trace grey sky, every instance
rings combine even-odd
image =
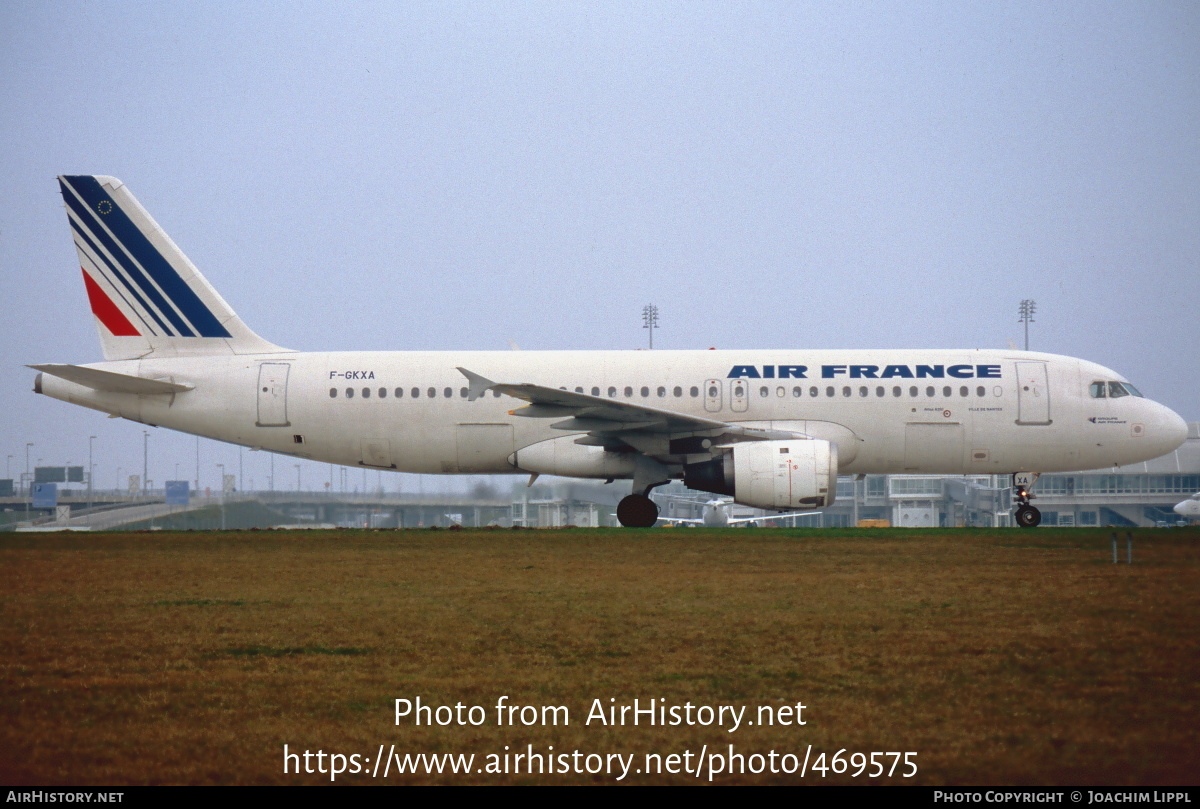
[[[4,300],[1,452],[22,472],[26,441],[45,463],[85,462],[88,435],[97,435],[98,483],[141,468],[141,427],[33,395],[27,362],[91,362],[101,358],[54,176],[63,172],[120,176],[247,322],[269,340],[300,350],[406,349],[633,348],[645,345],[640,309],[650,301],[660,308],[662,348],[1004,347],[1022,341],[1016,306],[1023,297],[1039,301],[1031,347],[1107,364],[1191,421],[1200,419],[1196,307],[1200,297],[1200,7],[1192,3],[626,3],[320,4],[6,3],[0,5],[0,156],[7,178],[0,213],[0,294]],[[151,439],[151,478],[194,477],[194,440],[154,430]],[[216,485],[215,462],[236,465],[237,450],[205,442],[201,484]],[[247,476],[264,483],[267,458],[246,453]],[[295,485],[293,461],[280,459],[279,482]],[[305,484],[329,478],[328,465],[310,465]]]

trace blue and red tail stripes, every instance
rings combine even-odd
[[[177,249],[142,211],[126,211],[117,195],[109,192],[95,176],[59,176],[60,185],[82,264],[90,303],[97,318],[113,336],[226,338],[232,335],[180,272],[191,274],[185,258],[165,255],[155,242]]]

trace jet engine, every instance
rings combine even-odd
[[[812,509],[828,507],[836,497],[837,447],[828,441],[812,439],[747,442],[736,444],[728,452],[713,460],[684,466],[684,484],[691,489],[733,496],[736,502],[748,506],[767,509]]]

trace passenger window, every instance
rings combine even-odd
[[[952,396],[952,388],[949,386],[944,386],[943,391],[943,396],[948,397]]]
[[[347,399],[352,399],[354,396],[354,388],[347,388],[345,392]]]
[[[575,392],[581,394],[585,391],[584,390],[582,386],[576,386],[575,388]]]
[[[666,388],[663,386],[659,386],[657,389],[657,397],[662,398],[666,396]]]
[[[437,393],[436,388],[430,386],[427,390],[427,396],[430,398],[436,398]]]
[[[745,389],[743,385],[739,383],[735,388],[734,392],[734,396],[739,398],[745,396]]]
[[[329,392],[330,398],[336,398],[337,396],[337,389],[335,388],[331,388]]]
[[[690,391],[690,396],[693,398],[697,398],[699,395],[699,390],[697,386],[691,386]]]
[[[680,398],[683,394],[683,389],[679,386],[675,386],[673,389],[673,396],[676,398]]]
[[[715,399],[718,395],[718,388],[715,386],[711,386],[708,390],[708,394],[709,398],[713,398]]]
[[[469,397],[469,388],[463,386],[460,390],[460,397],[465,399]]]
[[[362,390],[362,395],[364,399],[370,397],[370,389],[365,387]]]
[[[876,389],[876,396],[881,397],[885,396],[885,388],[879,385]]]
[[[625,395],[628,399],[633,396],[633,388],[630,386],[626,386],[624,390]]]
[[[497,390],[492,390],[492,394],[494,398],[499,398],[501,397],[501,393]]]
[[[394,389],[394,394],[395,398],[403,398],[403,388],[398,388]]]
[[[617,393],[616,387],[610,386],[608,389],[608,397],[616,397]]]
[[[928,386],[926,390],[926,396],[930,397],[934,397],[936,392],[934,386]]]
[[[893,386],[893,397],[900,397],[902,394],[902,388],[899,386]]]
[[[647,386],[643,386],[640,391],[642,397],[645,398],[649,396],[649,389]]]
[[[379,388],[378,393],[379,398],[386,398],[387,394],[387,388]]]
[[[415,399],[420,398],[420,392],[419,388],[415,387],[411,389],[411,397]]]
[[[965,397],[969,396],[969,388],[966,386],[960,386],[960,396]]]
[[[792,388],[792,394],[794,398],[799,398],[803,396],[803,391],[801,387],[797,386]]]
[[[451,398],[453,395],[453,389],[449,387],[445,387],[443,393],[445,398]]]
[[[760,397],[767,397],[769,394],[769,388],[766,386],[760,386]]]
[[[832,386],[828,386],[826,389],[826,396],[831,398],[835,396],[835,388]]]
[[[865,386],[860,386],[859,393],[860,397],[868,397],[868,388]]]
[[[600,396],[600,388],[593,386],[591,390],[591,394],[594,398]]]
[[[909,392],[911,397],[918,397],[918,388],[915,386],[910,386]]]
[[[816,386],[810,387],[809,394],[811,397],[815,398],[819,396],[819,389]]]
[[[981,398],[986,395],[986,390],[984,386],[978,386],[976,390],[976,396]]]

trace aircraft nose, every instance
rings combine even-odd
[[[1176,449],[1184,443],[1188,436],[1188,426],[1182,417],[1167,407],[1161,406],[1161,416],[1155,430],[1157,442],[1164,447],[1161,454],[1165,454]]]

